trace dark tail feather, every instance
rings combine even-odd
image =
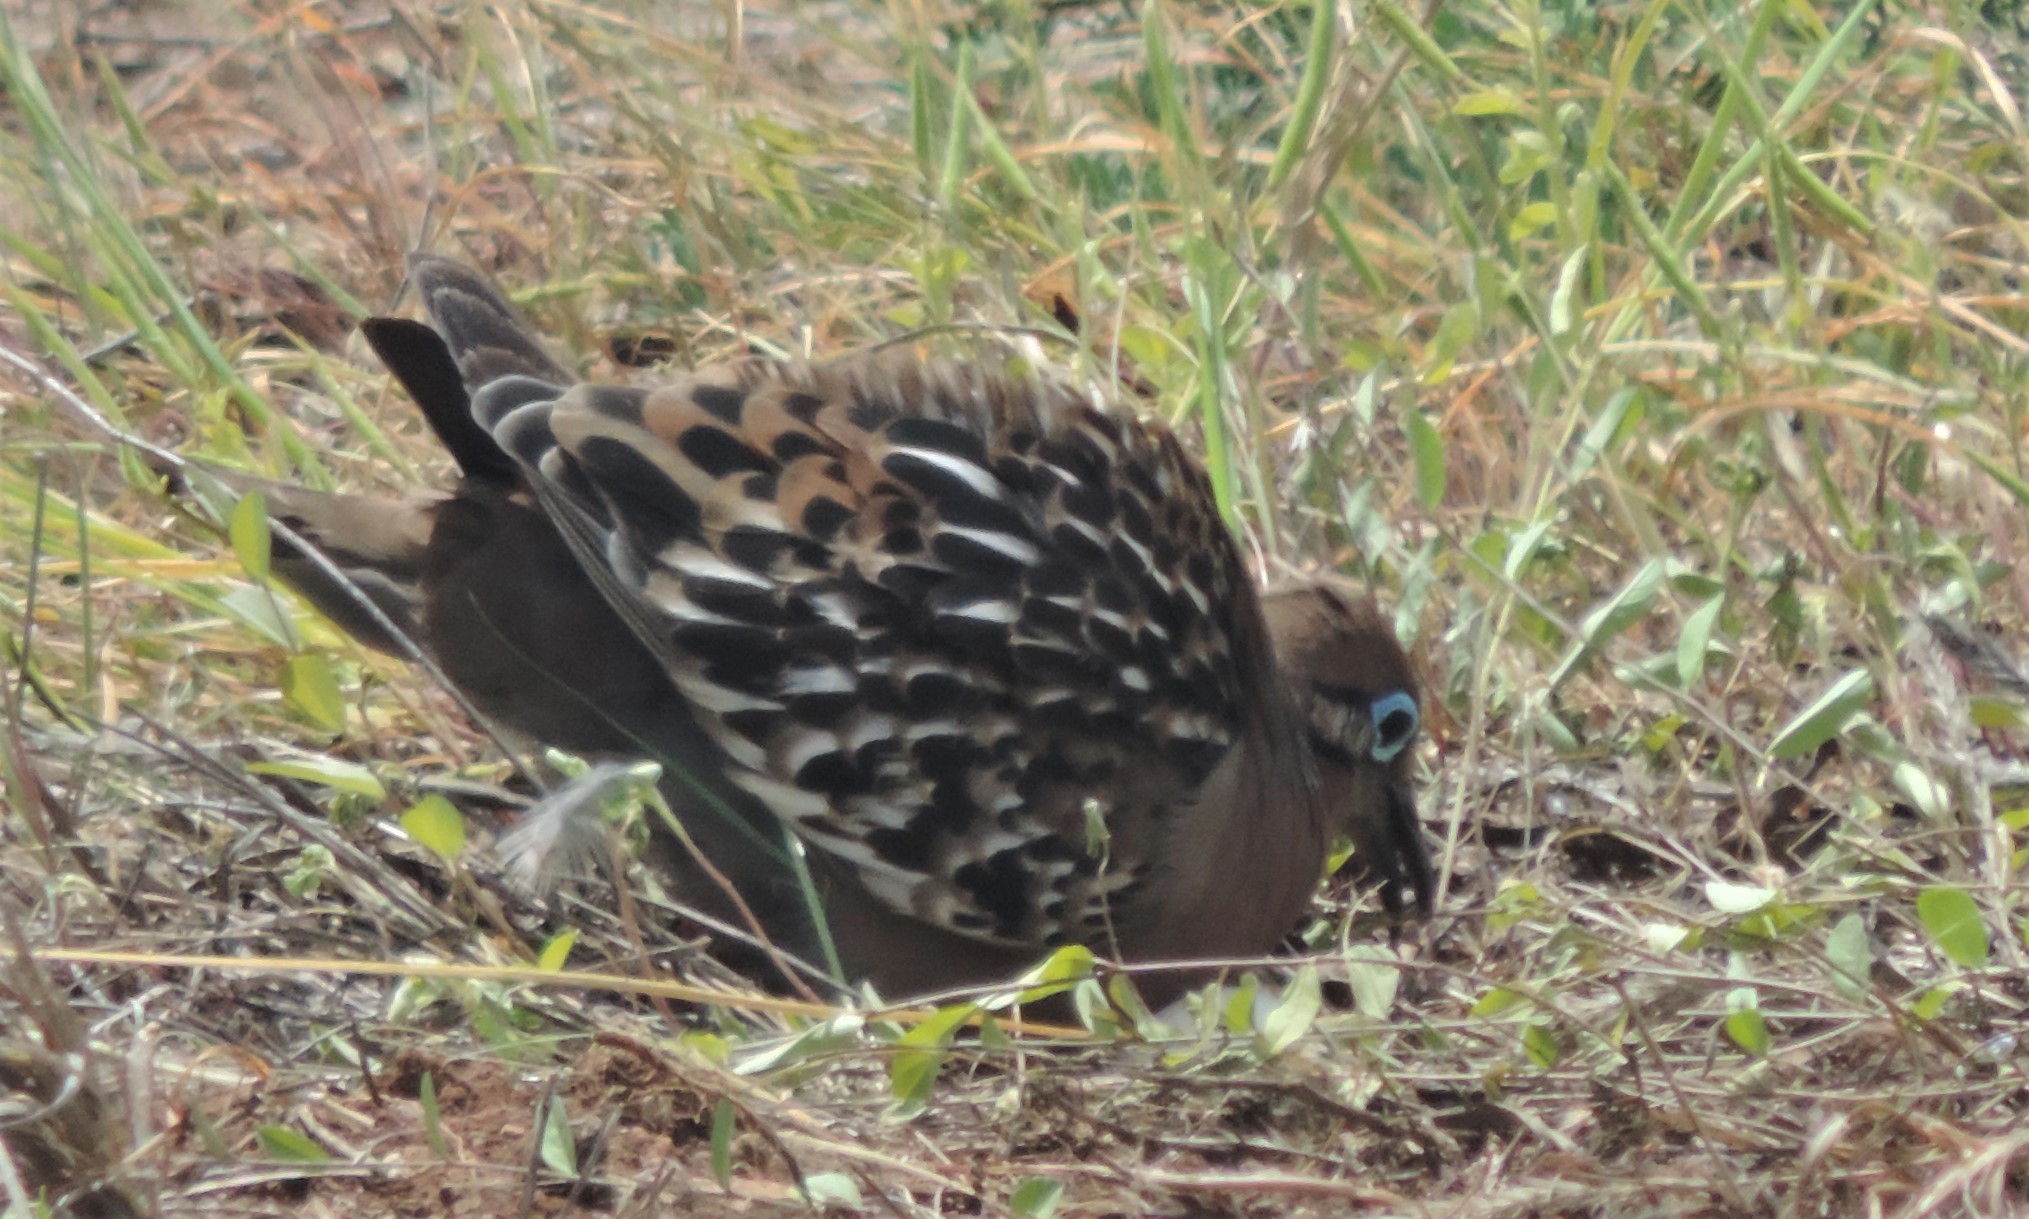
[[[467,383],[445,339],[428,325],[404,319],[372,318],[362,323],[362,334],[420,408],[430,426],[466,476],[498,484],[514,483],[520,477],[514,461],[472,416]]]
[[[473,269],[450,259],[419,254],[410,258],[410,279],[434,328],[442,335],[467,386],[474,388],[508,376],[525,376],[560,386],[573,385],[577,377],[553,361],[510,303]]]

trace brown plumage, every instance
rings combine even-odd
[[[1309,903],[1332,836],[1349,831],[1391,909],[1408,889],[1427,910],[1433,884],[1404,769],[1417,721],[1416,685],[1397,641],[1371,602],[1320,583],[1259,594],[1217,512],[1205,473],[1165,427],[1100,410],[1084,394],[1026,370],[881,353],[814,365],[748,361],[682,376],[651,389],[580,384],[547,356],[504,299],[462,265],[419,257],[411,275],[431,324],[376,318],[367,337],[423,409],[465,476],[454,493],[378,503],[277,487],[274,512],[356,573],[381,615],[297,555],[277,569],[369,645],[399,651],[381,619],[410,635],[483,712],[537,739],[572,751],[650,756],[664,762],[688,831],[781,947],[817,960],[811,918],[781,854],[784,829],[806,847],[845,971],[893,996],[995,979],[1066,941],[1132,962],[1262,955],[1291,930]],[[659,862],[682,876],[688,896],[723,915],[732,910],[672,841],[657,840]]]

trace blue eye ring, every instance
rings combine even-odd
[[[1375,735],[1369,756],[1376,762],[1387,763],[1400,754],[1415,737],[1419,724],[1419,712],[1415,698],[1405,690],[1394,690],[1377,698],[1370,705],[1369,714]]]

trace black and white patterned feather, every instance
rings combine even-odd
[[[381,623],[409,635],[483,714],[565,750],[659,760],[691,845],[651,832],[651,850],[693,899],[813,960],[835,941],[845,974],[902,994],[1003,977],[1044,946],[1073,940],[1133,962],[1261,955],[1280,942],[1308,905],[1333,834],[1349,833],[1392,910],[1408,891],[1427,909],[1435,887],[1406,773],[1417,724],[1416,686],[1396,637],[1371,601],[1325,581],[1258,590],[1219,514],[1204,470],[1162,424],[1132,418],[984,343],[955,362],[900,349],[812,364],[747,360],[638,387],[578,383],[483,279],[458,263],[419,257],[411,274],[429,320],[371,319],[364,333],[415,398],[463,474],[456,490],[383,500],[272,486],[271,510],[366,585],[375,616],[322,565],[278,561],[277,570],[368,644],[402,652]],[[782,855],[782,831],[806,845],[825,914],[820,925]]]
[[[1024,947],[1120,936],[1166,907],[1138,896],[1182,867],[1172,841],[1209,800],[1244,806],[1212,810],[1278,832],[1274,818],[1243,805],[1280,799],[1309,814],[1320,795],[1302,716],[1283,684],[1257,594],[1201,469],[1166,427],[1102,411],[1082,394],[989,353],[959,364],[893,351],[817,364],[747,361],[646,388],[575,384],[522,331],[511,311],[461,266],[422,258],[414,280],[469,389],[472,418],[518,466],[608,599],[659,662],[723,754],[728,775],[813,847],[848,865],[865,889],[894,911],[977,939]]]

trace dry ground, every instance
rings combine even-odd
[[[2029,342],[2025,16],[2007,4],[1450,3],[1418,15],[1385,0],[1334,8],[1059,3],[464,4],[8,0],[0,142],[0,594],[8,732],[0,842],[0,1209],[87,1215],[940,1214],[1029,1215],[1829,1216],[2029,1214],[2022,743]],[[827,353],[943,322],[1040,327],[1067,362],[1197,430],[1262,555],[1368,579],[1394,609],[1426,679],[1425,814],[1448,878],[1438,917],[1393,945],[1345,885],[1332,885],[1274,1016],[1208,1002],[1196,1028],[956,1033],[944,1014],[869,1017],[772,1006],[710,964],[650,876],[533,899],[487,849],[520,790],[498,754],[427,681],[270,595],[229,547],[85,416],[170,448],[308,480],[388,490],[442,479],[445,465],[352,329],[395,301],[405,250],[456,251],[492,270],[588,369],[612,377],[749,350]],[[462,809],[472,844],[433,852],[407,809],[434,792]]]

